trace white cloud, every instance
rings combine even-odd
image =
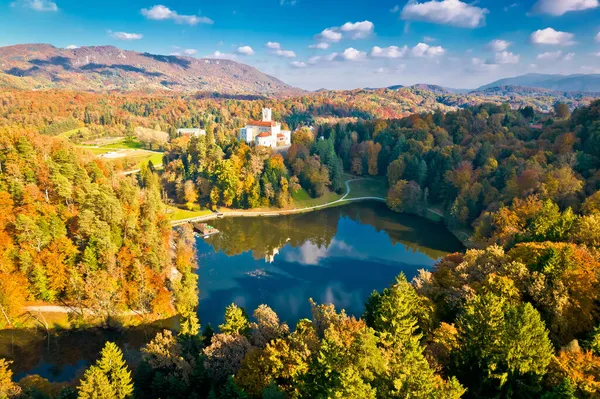
[[[181,56],[181,53],[179,52],[173,52],[168,54],[171,56]]]
[[[299,61],[295,61],[290,64],[290,65],[295,68],[303,68],[307,67],[307,64],[304,62]]]
[[[313,65],[322,62],[330,62],[335,60],[339,58],[339,54],[336,52],[330,54],[322,56],[318,56],[310,57],[307,62],[309,64]]]
[[[322,41],[338,43],[343,37],[341,33],[335,30],[328,28],[324,30],[321,33],[316,36],[317,40]]]
[[[235,59],[236,57],[236,55],[231,53],[224,53],[217,50],[215,52],[208,56],[208,58],[225,59]]]
[[[48,0],[18,0],[10,4],[14,7],[19,6],[29,8],[36,11],[41,12],[57,12],[59,9],[56,3],[52,1]]]
[[[282,48],[281,44],[277,42],[267,42],[265,46],[273,51],[271,51],[271,53],[281,57],[288,58],[295,58],[296,56],[295,52],[290,50],[286,50]]]
[[[290,6],[294,6],[297,2],[296,0],[280,0],[280,5],[282,6],[286,6],[286,5]]]
[[[475,72],[488,72],[496,70],[498,67],[498,65],[485,62],[483,59],[475,57],[471,59],[471,62],[469,68],[468,66],[468,70]]]
[[[245,45],[247,46],[242,46],[237,49],[236,51],[237,53],[242,55],[249,56],[254,55],[254,51],[252,48],[252,47]]]
[[[390,46],[386,48],[382,48],[377,46],[374,46],[371,51],[370,56],[378,58],[392,58],[390,59],[401,58],[407,55],[408,49],[407,45],[401,48],[396,46]]]
[[[566,32],[557,31],[552,28],[548,28],[536,31],[531,34],[531,42],[535,44],[556,45],[567,46],[575,44],[574,40],[575,36],[574,34]]]
[[[445,49],[440,46],[431,46],[425,43],[420,43],[411,49],[411,54],[415,57],[430,58],[440,56],[445,53]]]
[[[329,44],[325,42],[321,42],[321,43],[314,44],[309,46],[309,48],[315,49],[319,49],[324,50],[329,48],[330,46]]]
[[[197,50],[193,49],[185,49],[184,52],[185,55],[189,55],[189,56],[197,54]]]
[[[348,22],[341,26],[340,30],[345,34],[349,34],[352,39],[363,39],[369,37],[373,33],[374,29],[374,25],[372,22],[365,20],[366,21],[358,22],[354,23]]]
[[[506,51],[502,51],[495,54],[495,63],[498,64],[502,65],[507,64],[518,64],[520,60],[520,55],[510,52]]]
[[[161,5],[156,5],[149,9],[142,9],[141,11],[142,15],[149,19],[154,20],[172,20],[176,23],[181,24],[193,25],[192,26],[199,24],[212,24],[215,22],[209,18],[201,16],[191,15],[181,15],[165,6]]]
[[[562,57],[563,53],[562,51],[558,51],[554,52],[548,52],[542,53],[537,55],[537,59],[542,60],[556,60]]]
[[[574,58],[575,54],[575,53],[571,52],[566,54],[562,51],[557,51],[553,52],[548,52],[542,53],[537,55],[537,59],[542,60],[551,61],[562,60],[566,61],[570,61]]]
[[[399,5],[395,5],[390,11],[392,13],[396,13],[400,11],[400,7]]]
[[[429,36],[425,36],[424,35],[423,40],[426,43],[434,42],[437,40],[433,37]]]
[[[139,40],[143,38],[142,34],[135,33],[119,32],[109,32],[110,36],[116,39],[121,40]]]
[[[599,51],[596,55],[595,53],[596,57],[600,57],[600,53]]]
[[[466,28],[474,28],[479,27],[485,24],[485,18],[489,11],[488,9],[478,7],[463,2],[459,0],[445,0],[439,1],[433,0],[419,4],[416,0],[410,0],[406,6],[402,9],[401,18],[404,20],[412,20],[429,22],[449,25]]]
[[[343,52],[341,56],[344,60],[353,61],[359,61],[365,59],[367,55],[366,52],[363,52],[351,47],[347,49]]]
[[[69,45],[65,48],[68,49],[72,50],[74,49],[78,49],[79,47],[79,46],[72,44],[70,45]]]
[[[504,40],[497,39],[489,42],[487,46],[488,49],[494,52],[500,52],[505,51],[510,47],[512,43]]]
[[[595,37],[595,41],[600,42],[600,31]]]
[[[534,7],[534,11],[540,13],[549,14],[555,16],[560,16],[568,12],[575,11],[579,11],[596,8],[600,6],[600,2],[597,0],[538,0]]]
[[[325,29],[314,38],[321,43],[325,42],[336,43],[340,41],[345,37],[355,40],[358,39],[364,39],[370,36],[374,30],[374,24],[371,22],[366,20],[361,22],[347,22],[340,27],[333,27]]]
[[[294,51],[290,50],[286,50],[280,49],[282,50],[276,50],[274,53],[275,55],[286,58],[294,58],[296,57],[296,53]]]

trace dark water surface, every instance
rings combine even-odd
[[[403,272],[410,280],[420,268],[429,269],[436,260],[448,253],[463,250],[462,244],[441,225],[429,222],[421,218],[393,213],[382,203],[364,202],[300,215],[277,217],[222,219],[212,222],[221,233],[205,240],[197,238],[200,299],[199,314],[203,326],[209,323],[215,328],[222,323],[225,307],[233,302],[244,307],[250,314],[258,305],[265,303],[272,307],[284,321],[293,326],[299,318],[310,317],[309,297],[320,303],[333,303],[339,308],[345,308],[348,313],[358,316],[362,313],[364,301],[373,290],[380,290],[391,284],[399,273]],[[105,342],[109,340],[117,343],[123,350],[129,365],[135,365],[141,357],[139,348],[146,344],[162,326],[143,326],[120,333],[101,330],[53,332],[26,330],[0,330],[0,356],[14,361],[15,381],[29,374],[38,374],[55,382],[67,382],[80,377],[85,369],[94,362]],[[173,321],[166,321],[166,326],[173,325]]]
[[[293,326],[298,319],[310,316],[309,297],[320,303],[333,303],[339,308],[345,308],[348,314],[361,316],[365,299],[375,289],[380,290],[393,283],[395,277],[402,272],[410,279],[421,269],[428,269],[441,257],[448,253],[463,250],[462,244],[441,225],[417,217],[393,213],[383,203],[369,202],[327,209],[312,213],[281,217],[219,219],[212,224],[222,233],[205,239],[197,238],[200,299],[199,314],[202,324],[210,323],[215,327],[222,322],[225,307],[233,302],[246,308],[249,315],[260,304],[269,304],[283,320]]]

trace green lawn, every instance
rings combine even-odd
[[[345,198],[349,199],[363,197],[377,197],[384,198],[386,197],[388,188],[386,183],[382,181],[378,180],[368,179],[353,181],[349,183],[351,191],[349,195]]]
[[[100,148],[115,149],[143,149],[143,144],[138,141],[134,140],[130,141],[124,140],[119,142],[110,144],[104,145]]]
[[[174,221],[184,220],[186,219],[204,216],[210,215],[212,213],[210,210],[206,209],[198,211],[190,211],[178,208],[173,206],[169,206],[169,211],[171,215],[171,220]]]
[[[303,208],[316,206],[335,201],[340,199],[343,195],[338,194],[334,192],[329,191],[325,193],[322,197],[316,198],[311,197],[306,190],[302,189],[292,193],[292,197],[293,201],[292,206],[294,208]]]
[[[58,135],[57,137],[61,137],[63,138],[70,139],[70,137],[80,131],[85,135],[86,135],[89,133],[89,129],[86,127],[80,127],[82,128],[78,128],[64,132]]]

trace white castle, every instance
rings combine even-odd
[[[278,122],[272,121],[272,111],[268,108],[263,108],[262,113],[262,121],[249,120],[245,127],[240,129],[239,140],[243,140],[248,144],[253,143],[260,146],[275,148],[279,146],[287,146],[291,145],[291,132],[288,130],[281,130],[281,124]]]

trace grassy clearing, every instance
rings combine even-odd
[[[89,129],[86,127],[82,127],[80,128],[79,128],[67,131],[60,134],[56,137],[61,137],[66,139],[70,139],[71,137],[72,136],[78,132],[84,133],[82,134],[85,135],[89,134]]]
[[[143,149],[143,144],[138,141],[134,140],[130,141],[124,140],[122,141],[101,146],[103,147],[101,148],[114,149],[127,149],[138,150]]]
[[[198,211],[190,211],[178,208],[173,206],[169,206],[169,212],[171,216],[171,221],[178,221],[182,220],[210,215],[212,213],[209,209],[205,209]]]
[[[312,207],[321,205],[341,199],[344,196],[334,192],[328,191],[322,196],[318,198],[313,198],[303,189],[297,191],[292,193],[292,197],[293,201],[292,206],[294,208],[301,208]]]
[[[345,198],[348,199],[364,197],[377,197],[384,198],[386,197],[388,188],[386,183],[382,181],[378,180],[364,179],[350,182],[349,185],[351,190],[349,195]]]

